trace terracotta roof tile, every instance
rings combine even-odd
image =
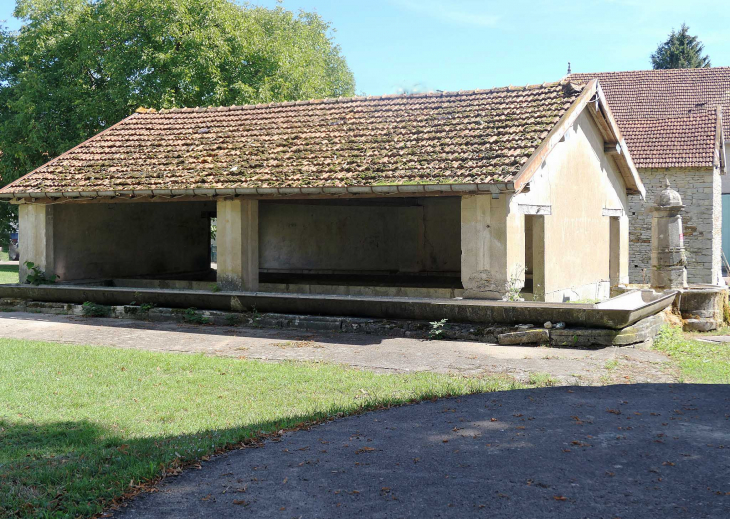
[[[624,120],[621,124],[622,132],[635,164],[639,168],[654,168],[677,167],[691,168],[700,167],[713,167],[717,116],[715,112],[691,116],[657,119]]]
[[[722,107],[725,139],[730,139],[730,68],[702,68],[696,69],[652,70],[621,72],[591,73],[576,73],[568,77],[571,81],[586,83],[593,79],[598,79],[620,128],[624,135],[631,131],[631,142],[627,141],[633,159],[637,167],[688,167],[693,164],[697,167],[711,167],[714,150],[716,129],[714,125],[716,108]],[[665,153],[663,160],[650,146],[658,138]],[[672,135],[675,140],[674,145],[660,135]],[[679,122],[683,119],[690,123],[685,127]],[[712,127],[708,124],[709,116],[713,121]],[[642,125],[641,120],[652,120]],[[692,116],[701,116],[695,121]],[[710,149],[702,149],[709,144]]]
[[[326,187],[413,184],[488,183],[511,181],[580,92],[557,82],[543,85],[463,92],[335,99],[265,105],[147,111],[138,112],[2,189],[6,193],[41,191],[48,192],[208,188]]]

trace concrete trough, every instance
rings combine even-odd
[[[153,304],[159,307],[188,308],[229,311],[249,311],[255,308],[256,312],[308,315],[347,316],[387,319],[399,319],[433,321],[445,319],[455,323],[524,324],[542,325],[545,321],[563,322],[571,326],[594,328],[622,329],[659,312],[673,303],[676,293],[656,294],[648,291],[637,296],[628,294],[597,305],[591,304],[492,301],[488,300],[410,298],[267,293],[261,292],[210,292],[194,290],[176,290],[58,285],[33,286],[32,285],[0,285],[0,298],[81,304],[87,301],[105,305]],[[606,304],[619,299],[619,304]]]

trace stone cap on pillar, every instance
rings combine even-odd
[[[657,196],[655,200],[655,204],[659,209],[670,208],[683,208],[681,197],[677,191],[671,189],[669,180],[665,177],[665,187]]]

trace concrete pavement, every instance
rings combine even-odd
[[[359,368],[388,372],[428,371],[468,374],[506,374],[524,382],[536,373],[547,374],[555,379],[556,383],[581,385],[634,382],[670,382],[676,380],[675,370],[662,353],[640,349],[611,347],[595,350],[525,346],[503,346],[478,342],[456,341],[438,341],[336,332],[320,332],[244,327],[157,323],[129,320],[12,312],[0,313],[0,337],[79,344],[88,344],[168,352],[197,353],[274,361],[290,360],[335,362]]]

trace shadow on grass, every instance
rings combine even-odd
[[[114,428],[103,427],[88,421],[72,421],[43,424],[16,424],[0,419],[0,517],[89,517],[102,511],[123,497],[136,494],[146,482],[153,482],[166,474],[177,473],[185,466],[219,452],[255,443],[255,439],[265,437],[260,431],[277,431],[320,422],[342,414],[337,408],[329,411],[224,429],[210,430],[194,434],[132,438],[123,438]],[[378,407],[374,404],[360,411]]]
[[[513,478],[523,487],[526,476],[546,481],[554,476],[555,468],[570,464],[561,473],[565,481],[576,476],[588,484],[607,467],[616,462],[616,456],[626,458],[627,477],[639,477],[655,465],[667,470],[668,449],[656,441],[656,430],[662,430],[665,436],[683,436],[673,447],[693,454],[685,463],[693,462],[686,477],[679,478],[666,489],[667,499],[689,478],[695,478],[706,469],[717,475],[703,478],[702,485],[720,488],[726,452],[706,444],[713,438],[718,441],[726,420],[722,412],[730,395],[728,386],[639,384],[624,386],[531,389],[461,397],[452,404],[474,427],[481,423],[485,437],[478,442],[456,435],[444,453],[441,468],[459,462],[475,466],[474,478],[482,492],[486,487],[481,483],[492,480],[482,471],[492,471],[491,477],[499,479],[502,471],[528,471]],[[338,409],[332,408],[327,411],[238,427],[183,435],[125,439],[115,430],[84,421],[41,424],[16,424],[0,420],[0,517],[87,517],[102,511],[125,495],[132,495],[141,488],[140,481],[152,481],[164,474],[175,473],[184,466],[214,453],[224,447],[249,442],[263,431],[276,431],[338,415]],[[446,420],[443,431],[420,425],[443,411],[443,404],[394,411],[402,434],[389,437],[395,451],[433,453],[454,424]],[[563,443],[574,438],[596,438],[609,431],[614,438],[617,426],[625,426],[629,414],[634,432],[628,438],[612,440],[613,449],[597,448],[589,452],[599,460],[588,463],[580,456],[575,459],[566,457]],[[530,423],[541,432],[528,441],[512,446],[514,430],[503,425],[511,420],[517,424]],[[509,402],[497,427],[489,419],[502,405],[484,414],[484,397],[493,402]],[[616,478],[600,484],[613,484],[612,495],[622,496],[630,479]],[[487,451],[482,447],[487,435],[496,444],[512,445],[509,449]],[[464,450],[466,458],[449,462],[456,442]],[[590,420],[576,426],[574,413],[591,414]],[[682,405],[693,412],[667,420]],[[513,409],[518,409],[535,422],[525,422]],[[435,471],[432,479],[442,486],[441,472]],[[608,406],[621,407],[625,414],[614,410],[604,411]],[[577,452],[592,446],[570,447]],[[525,464],[521,461],[526,456],[533,462]]]

